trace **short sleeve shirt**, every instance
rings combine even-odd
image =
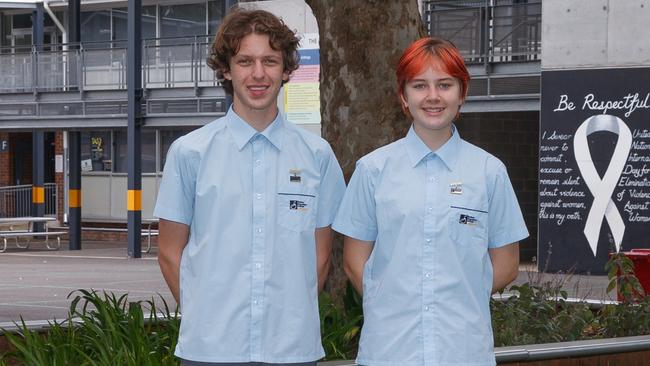
[[[519,241],[528,235],[518,203],[504,166],[497,158],[461,139],[455,128],[451,138],[435,152],[431,151],[411,128],[406,137],[373,152],[359,160],[333,225],[335,230],[355,239],[374,242],[372,251],[363,271],[363,300],[364,320],[357,363],[371,366],[422,366],[455,365],[490,366],[495,364],[489,304],[493,272],[488,250]]]
[[[345,185],[340,167],[329,145],[323,139],[288,123],[281,114],[262,132],[258,133],[231,109],[226,116],[180,138],[173,143],[168,153],[154,215],[160,218],[185,224],[190,228],[189,240],[183,252],[180,267],[180,303],[182,318],[176,355],[183,359],[204,362],[252,362],[285,363],[315,361],[324,355],[320,338],[317,292],[315,229],[331,224],[345,189]]]

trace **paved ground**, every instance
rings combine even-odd
[[[27,250],[18,249],[11,245],[6,253],[0,253],[0,327],[7,327],[22,317],[28,321],[33,321],[35,325],[51,319],[63,319],[67,316],[70,300],[66,297],[73,291],[79,289],[97,289],[118,294],[129,293],[129,300],[148,300],[154,297],[157,301],[159,293],[173,308],[175,303],[160,273],[156,259],[155,248],[151,254],[144,254],[142,259],[130,259],[126,257],[126,242],[84,242],[82,251],[67,251],[67,243],[62,243],[62,249],[58,251],[49,251],[41,244],[35,244]],[[609,300],[610,298],[605,292],[608,280],[603,276],[575,276],[540,274],[536,272],[533,266],[523,265],[516,283],[549,281],[562,282],[570,297]]]
[[[119,294],[128,293],[129,300],[148,300],[153,297],[159,302],[159,293],[174,309],[176,305],[160,273],[155,253],[143,255],[142,259],[129,259],[126,255],[126,243],[94,243],[84,242],[82,251],[67,251],[67,243],[63,243],[60,251],[48,251],[43,244],[33,244],[29,250],[18,249],[11,245],[7,252],[0,254],[0,328],[22,318],[31,321],[63,319],[67,316],[70,302],[67,296],[73,291],[79,289],[95,289]]]

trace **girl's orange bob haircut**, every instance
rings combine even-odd
[[[434,37],[426,37],[415,41],[408,46],[404,51],[399,61],[396,72],[398,92],[398,96],[403,96],[404,90],[407,83],[429,67],[442,71],[457,79],[460,82],[461,96],[464,100],[467,94],[469,84],[470,76],[463,59],[458,50],[450,41]],[[409,118],[411,117],[403,103],[400,103],[404,112]]]

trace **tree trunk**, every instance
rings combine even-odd
[[[426,34],[424,29],[416,0],[349,0],[343,1],[321,0],[306,0],[317,20],[320,38],[320,62],[321,66],[320,85],[322,128],[322,135],[331,145],[341,165],[347,182],[354,170],[355,162],[364,155],[405,135],[410,124],[402,113],[396,91],[395,69],[400,56],[408,44]],[[334,267],[330,275],[327,289],[335,297],[342,295],[346,285],[346,279],[342,269],[342,241],[338,234],[335,240],[332,261]]]

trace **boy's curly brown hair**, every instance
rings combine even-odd
[[[263,10],[248,10],[240,8],[234,8],[222,21],[211,47],[211,53],[207,61],[207,65],[216,72],[218,80],[222,83],[223,87],[228,94],[233,95],[232,82],[224,78],[224,73],[230,72],[230,60],[239,50],[241,40],[250,33],[268,35],[270,39],[270,47],[274,50],[281,51],[283,55],[284,71],[290,74],[298,68],[299,56],[297,49],[299,44],[299,40],[293,31],[287,27],[283,21],[271,13]]]

